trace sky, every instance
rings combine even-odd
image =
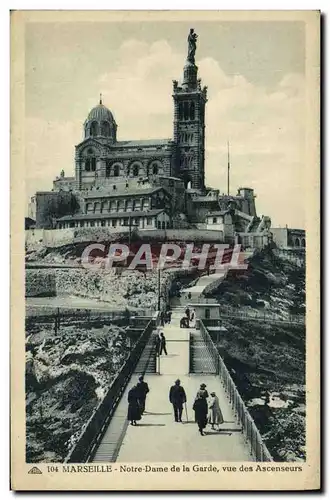
[[[255,188],[258,215],[270,215],[273,226],[305,227],[304,199],[306,195],[305,173],[305,28],[303,22],[204,22],[180,22],[97,22],[27,23],[25,35],[25,145],[26,192],[27,200],[38,190],[51,190],[53,178],[64,168],[65,175],[74,175],[74,146],[83,140],[83,124],[91,108],[98,104],[100,92],[104,103],[112,112],[118,125],[117,139],[173,138],[173,121],[172,79],[182,80],[184,65],[187,53],[187,36],[192,26],[199,35],[196,58],[202,85],[208,85],[208,100],[206,112],[206,149],[205,162],[206,184],[225,193],[227,184],[227,139],[230,143],[231,169],[231,193],[235,195],[239,186]]]

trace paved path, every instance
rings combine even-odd
[[[145,378],[151,388],[147,398],[146,413],[136,427],[128,426],[117,457],[117,462],[159,462],[168,461],[172,462],[193,461],[249,461],[253,460],[235,419],[226,395],[217,376],[209,375],[189,375],[189,330],[178,328],[179,320],[182,313],[174,310],[172,316],[172,325],[166,325],[163,329],[167,342],[168,356],[162,355],[160,361],[160,375],[150,375]],[[215,391],[219,398],[225,422],[221,427],[220,432],[213,431],[207,426],[205,437],[199,434],[192,407],[197,390],[202,382],[206,384],[209,391]],[[183,423],[175,423],[172,411],[172,406],[169,402],[168,396],[170,387],[179,376],[187,395],[187,405],[188,421],[184,410],[183,417]],[[128,389],[137,381],[133,379]],[[124,396],[127,401],[127,390]]]

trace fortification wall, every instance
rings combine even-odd
[[[43,245],[49,248],[55,248],[76,243],[104,241],[119,241],[124,238],[127,239],[129,228],[123,227],[119,231],[115,229],[99,227],[97,228],[83,228],[79,229],[75,228],[59,229],[30,229],[25,231],[25,241],[28,246]],[[171,229],[167,230],[133,231],[138,239],[145,241],[176,241],[199,242],[212,242],[221,243],[221,236],[219,231],[216,231],[203,229],[196,231],[196,229]]]

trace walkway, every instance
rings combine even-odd
[[[129,385],[118,407],[111,423],[94,458],[94,461],[107,461],[111,457],[106,449],[117,447],[116,462],[161,462],[168,461],[172,462],[195,461],[253,461],[246,444],[240,428],[237,424],[227,398],[218,377],[214,375],[189,375],[189,330],[179,328],[179,320],[182,314],[179,309],[173,311],[172,325],[166,325],[163,329],[167,342],[168,356],[162,355],[160,361],[160,375],[149,375],[144,378],[151,388],[147,398],[146,413],[136,427],[128,426],[126,420],[121,433],[121,441],[116,444],[113,436],[118,435],[118,426],[116,422],[123,421],[127,411],[127,394],[135,379]],[[206,383],[208,391],[216,391],[219,398],[225,421],[220,432],[212,431],[208,425],[205,436],[200,435],[194,419],[194,413],[192,409],[194,398],[201,382]],[[169,388],[179,376],[187,395],[187,414],[183,412],[183,423],[175,423],[172,413],[172,407],[168,399]],[[111,435],[111,426],[114,430]]]
[[[208,286],[213,283],[218,282],[220,283],[225,277],[227,272],[227,270],[223,269],[225,270],[220,270],[215,273],[209,275],[205,275],[199,278],[194,286],[185,288],[181,292],[185,294],[191,293],[193,297],[199,297]]]

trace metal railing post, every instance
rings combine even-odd
[[[206,345],[207,350],[212,357],[217,356],[218,368],[218,373],[227,394],[232,408],[242,426],[242,430],[248,443],[252,454],[256,460],[268,461],[272,461],[272,458],[266,446],[263,442],[260,434],[240,395],[234,382],[230,375],[226,366],[220,354],[215,346],[209,333],[202,320],[200,320],[200,329],[202,337]]]

